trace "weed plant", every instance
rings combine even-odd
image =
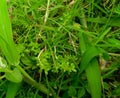
[[[6,0],[1,0],[0,7],[0,98],[120,98],[120,80],[119,76],[120,62],[120,28],[120,7],[119,0],[101,0],[97,1],[93,0],[11,0],[6,3]]]

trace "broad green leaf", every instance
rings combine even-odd
[[[21,85],[21,83],[17,83],[11,82],[9,80],[8,87],[6,95],[6,98],[15,98],[16,94],[19,89]]]
[[[4,54],[6,58],[10,64],[14,64],[14,65],[18,64],[18,57],[19,59],[18,54],[16,50],[15,45],[13,40],[12,31],[11,25],[9,17],[8,12],[6,1],[7,0],[1,0],[0,3],[0,46],[2,50],[2,51]]]
[[[80,39],[80,47],[82,55],[81,63],[80,65],[80,69],[78,75],[79,75],[85,70],[89,85],[92,98],[101,98],[101,82],[100,77],[101,79],[100,71],[97,61],[96,56],[97,56],[102,52],[104,51],[102,49],[98,49],[97,47],[91,45],[90,41],[87,37],[87,35],[84,35],[84,36],[81,34],[79,35]],[[85,48],[82,48],[83,47]],[[95,78],[96,77],[98,78]],[[97,90],[99,91],[96,91]]]
[[[101,98],[101,80],[100,76],[101,78],[100,69],[96,58],[93,58],[89,64],[87,65],[89,65],[86,69],[86,71],[85,69],[86,73],[89,85],[92,98]]]
[[[81,74],[88,66],[91,60],[97,56],[101,53],[100,49],[96,48],[98,47],[93,46],[89,48],[88,48],[83,55],[81,61],[79,74]]]
[[[18,83],[22,81],[22,75],[20,71],[16,68],[14,70],[9,73],[10,72],[6,72],[5,75],[8,80],[12,82]]]

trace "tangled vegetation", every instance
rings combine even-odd
[[[79,0],[11,0],[6,2],[6,0],[1,0],[0,7],[0,98],[120,98],[120,79],[119,75],[120,65],[120,27],[120,7],[119,0]]]

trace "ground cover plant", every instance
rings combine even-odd
[[[119,0],[101,0],[97,1],[93,0],[11,0],[6,2],[6,0],[1,0],[0,3],[0,98],[120,98],[120,80],[119,76],[120,62],[120,35],[120,21],[120,7]]]

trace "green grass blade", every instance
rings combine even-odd
[[[104,36],[111,30],[111,27],[110,27],[104,31],[98,38],[95,44],[96,44],[102,40],[103,40]]]
[[[113,47],[120,48],[120,40],[114,38],[110,38],[107,40],[112,46]]]
[[[108,20],[108,18],[103,17],[101,18],[87,18],[87,21],[90,22],[98,23],[102,24],[106,24],[106,23]],[[108,23],[108,26],[115,26],[120,27],[120,17],[112,17]]]
[[[0,46],[2,50],[2,51],[4,54],[6,58],[10,64],[14,64],[18,63],[18,57],[19,59],[18,54],[19,53],[17,53],[13,39],[11,25],[10,21],[7,7],[6,0],[1,0],[0,5]]]
[[[93,5],[97,8],[103,13],[107,15],[107,12],[101,7],[96,3],[93,3]]]

